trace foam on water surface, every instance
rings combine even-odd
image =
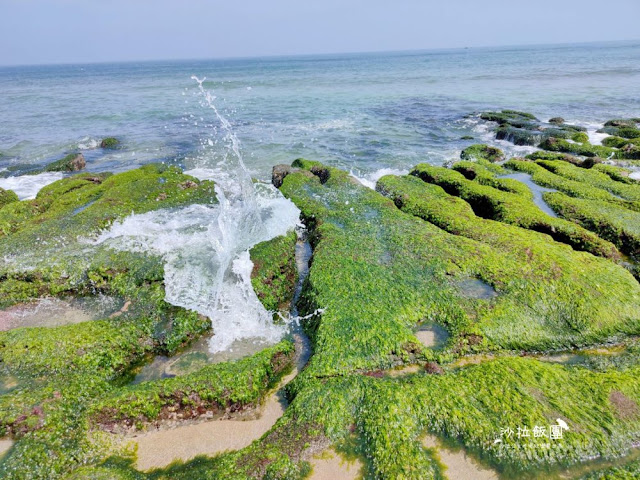
[[[407,170],[403,170],[392,168],[383,168],[368,174],[357,174],[352,171],[350,175],[355,178],[363,185],[367,187],[375,190],[377,181],[382,177],[386,175],[392,175],[401,176],[406,175],[409,173]]]
[[[42,188],[50,184],[63,178],[63,174],[59,172],[46,172],[35,175],[26,175],[4,178],[0,178],[0,188],[14,191],[18,196],[20,200],[33,199]]]

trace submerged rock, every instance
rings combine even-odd
[[[560,117],[554,117],[550,119],[549,118],[548,123],[556,125],[561,125],[565,123],[565,122],[564,118]]]

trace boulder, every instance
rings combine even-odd
[[[44,170],[48,172],[72,172],[79,171],[85,168],[86,164],[85,158],[82,153],[72,153],[59,160],[48,165]]]

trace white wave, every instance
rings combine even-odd
[[[225,351],[237,340],[253,338],[272,343],[278,341],[286,331],[285,325],[274,325],[272,318],[258,299],[251,285],[251,271],[253,267],[248,250],[257,243],[285,234],[297,225],[300,211],[271,186],[264,185],[257,188],[257,212],[264,228],[257,228],[242,207],[221,204],[212,206],[194,205],[177,210],[161,210],[127,217],[98,236],[97,243],[104,243],[116,249],[153,253],[164,256],[165,265],[166,302],[196,311],[211,319],[214,332],[211,342],[211,352]]]
[[[346,119],[333,119],[329,120],[320,122],[304,124],[299,124],[294,126],[297,130],[308,132],[318,132],[330,130],[348,129],[354,127],[354,121]]]
[[[0,178],[0,188],[14,191],[18,196],[20,200],[31,199],[35,198],[41,188],[63,178],[63,174],[58,172],[47,172],[34,175],[26,175],[4,178]]]
[[[596,131],[602,127],[602,125],[593,123],[585,123],[579,124],[581,123],[576,122],[576,124],[583,126],[587,129],[587,134],[589,138],[589,142],[594,145],[602,145],[602,140],[610,135],[604,133],[600,133]]]
[[[356,179],[363,185],[371,189],[375,189],[377,181],[382,177],[386,175],[397,175],[399,176],[408,174],[408,170],[403,170],[391,168],[383,168],[371,173],[366,174],[362,176],[356,175],[352,170],[349,175]]]
[[[634,171],[636,172],[632,172],[629,176],[629,178],[636,180],[640,180],[640,171]]]
[[[85,137],[80,140],[80,141],[77,146],[78,149],[83,150],[88,150],[97,148],[100,144],[100,140],[95,139],[90,137]]]

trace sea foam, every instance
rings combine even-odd
[[[63,174],[58,172],[47,172],[34,175],[26,175],[4,178],[0,178],[0,188],[14,191],[18,196],[20,200],[31,199],[35,198],[41,188],[63,178]]]

